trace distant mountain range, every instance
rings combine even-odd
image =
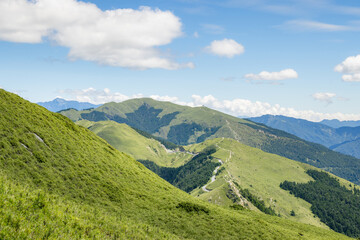
[[[70,101],[60,98],[58,98],[54,99],[54,100],[46,102],[38,102],[37,104],[44,107],[50,111],[55,112],[57,112],[63,110],[72,108],[77,110],[81,110],[93,108],[96,108],[102,105],[97,105],[86,102]]]
[[[323,124],[325,123],[329,123],[335,126],[348,125],[356,125],[356,121],[341,122],[337,120],[325,120],[319,123],[317,122],[313,122],[302,119],[298,119],[279,115],[276,116],[272,115],[265,115],[260,117],[248,118],[255,122],[264,124],[270,127],[282,130],[297,136],[308,141],[321,144],[333,150],[359,158],[360,158],[360,127],[342,127],[336,128]]]
[[[335,128],[346,127],[356,127],[360,126],[360,121],[340,121],[336,119],[330,120],[324,119],[326,120],[321,121],[320,123],[321,123],[328,126]]]
[[[118,103],[107,103],[95,109],[90,110],[78,111],[71,109],[60,113],[74,121],[83,120],[87,120],[95,122],[111,120],[120,123],[125,123],[132,127],[162,138],[179,145],[186,145],[203,142],[206,140],[216,138],[232,138],[246,145],[253,147],[294,160],[310,164],[316,167],[330,171],[334,174],[356,183],[360,183],[360,161],[356,158],[338,153],[330,150],[322,145],[306,141],[289,133],[247,120],[238,118],[204,107],[190,107],[177,105],[169,102],[162,102],[147,98],[141,99],[134,99]]]

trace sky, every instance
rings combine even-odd
[[[237,116],[244,117],[260,116],[265,114],[282,115],[316,121],[324,119],[360,120],[360,2],[356,0],[285,0],[226,0],[222,1],[206,0],[131,1],[107,0],[0,0],[0,88],[16,93],[32,102],[49,101],[57,97],[99,104],[112,101],[118,102],[137,97],[148,97],[190,106],[205,106]]]

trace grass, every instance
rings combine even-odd
[[[155,162],[157,165],[167,167],[177,167],[184,164],[192,158],[192,155],[184,152],[175,152],[169,151],[161,144],[157,140],[144,137],[126,124],[121,124],[111,121],[91,122],[86,120],[82,120],[75,123],[79,125],[87,128],[105,140],[115,148],[118,150],[126,153],[138,160],[149,160]]]
[[[230,205],[233,203],[226,200],[226,192],[228,189],[228,183],[224,179],[232,179],[232,181],[238,183],[243,189],[247,189],[252,193],[264,201],[268,207],[272,207],[276,213],[287,219],[310,224],[325,228],[329,228],[319,220],[310,210],[311,205],[307,202],[294,196],[280,188],[280,183],[286,180],[303,183],[313,179],[305,173],[307,169],[316,169],[309,165],[301,163],[272,154],[266,153],[258,149],[247,146],[231,139],[213,139],[206,142],[188,147],[191,151],[199,151],[208,146],[213,145],[218,145],[218,151],[212,156],[222,159],[224,162],[223,167],[226,169],[217,176],[216,181],[207,187],[214,190],[206,194],[200,189],[193,191],[192,195],[197,196],[201,199],[213,202],[215,198],[223,200],[215,202],[220,205]],[[345,185],[351,184],[343,179],[339,180]],[[296,213],[296,216],[289,215],[293,209]],[[229,159],[231,150],[231,159]]]
[[[0,167],[4,189],[13,189],[3,191],[1,204],[8,203],[0,216],[1,228],[5,239],[18,239],[27,234],[34,234],[33,239],[74,239],[89,238],[102,239],[102,234],[107,236],[107,228],[111,234],[119,233],[111,238],[152,239],[152,238],[209,239],[349,239],[344,236],[331,231],[246,210],[241,211],[222,208],[194,198],[164,181],[128,155],[121,153],[86,128],[78,126],[62,115],[50,112],[39,106],[30,103],[13,94],[0,89]],[[72,224],[65,229],[60,220],[73,216],[77,224]],[[87,225],[94,226],[94,234],[99,231],[98,235],[86,236],[79,233],[86,234]],[[182,207],[178,207],[180,203],[184,206],[197,206],[190,209],[205,209],[205,211],[188,211]],[[30,206],[36,206],[39,217],[32,218],[33,211]],[[123,222],[129,223],[129,231],[124,231],[121,227]],[[22,228],[23,219],[29,219],[29,224]],[[53,219],[53,223],[47,225],[48,219]],[[68,205],[70,210],[69,215],[65,210]],[[24,202],[17,210],[17,203]],[[147,225],[152,233],[147,234]],[[100,212],[95,214],[93,209]]]

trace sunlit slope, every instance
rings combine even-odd
[[[73,110],[67,111],[61,113],[74,121],[83,119],[93,121],[100,121],[111,120],[121,123],[125,123],[133,127],[149,133],[166,139],[176,144],[185,145],[202,142],[208,139],[223,137],[228,138],[232,138],[250,146],[258,148],[264,151],[272,153],[315,166],[326,170],[355,183],[359,183],[360,175],[360,160],[337,152],[332,151],[321,145],[305,141],[295,136],[279,130],[273,129],[264,125],[238,118],[204,107],[190,107],[177,105],[169,102],[161,102],[146,98],[141,99],[134,99],[118,103],[111,103],[105,104],[98,108],[88,111],[77,111]]]
[[[123,232],[129,238],[135,238],[137,233],[143,231],[147,232],[159,229],[159,234],[171,239],[173,235],[183,239],[319,239],[347,239],[346,237],[327,230],[248,211],[238,211],[225,209],[200,201],[177,189],[148,170],[129,156],[119,152],[87,129],[77,126],[65,117],[50,112],[39,106],[28,102],[13,94],[0,89],[0,168],[3,176],[16,191],[2,191],[1,196],[14,202],[19,206],[31,204],[26,195],[16,194],[27,186],[34,191],[38,189],[51,196],[57,196],[74,206],[81,205],[84,209],[91,208],[104,212],[97,219],[105,218],[100,225],[105,228],[111,228],[112,221],[130,221],[132,226]],[[50,227],[41,216],[32,218],[34,224],[42,224],[48,235],[44,237],[40,234],[32,238],[56,238],[56,235],[52,236],[52,231],[56,231],[58,226]],[[1,214],[0,219],[14,230],[15,239],[20,238],[22,233],[18,224]],[[49,212],[50,219],[57,218],[56,213]],[[25,215],[18,214],[16,209],[14,216],[22,219]],[[153,238],[150,233],[138,238]],[[65,232],[63,238],[71,238],[70,233]],[[93,238],[86,235],[74,238]],[[96,219],[89,226],[98,224]],[[70,210],[65,210],[66,217]],[[45,209],[38,213],[43,215]],[[142,227],[149,224],[151,228]],[[113,240],[118,236],[112,236]]]
[[[0,239],[104,239],[140,239],[144,238],[157,239],[180,239],[176,235],[165,232],[158,228],[144,224],[140,224],[128,218],[111,214],[97,207],[86,206],[53,194],[49,194],[42,190],[35,190],[31,187],[8,180],[3,173],[0,173],[0,199],[1,203],[0,208]]]
[[[222,160],[223,164],[216,178],[215,182],[209,184],[207,188],[211,192],[206,192],[199,188],[193,191],[192,195],[219,205],[232,205],[234,202],[243,204],[241,197],[231,195],[235,187],[238,188],[237,184],[243,189],[248,189],[254,196],[258,197],[265,202],[266,206],[275,210],[276,214],[280,214],[284,218],[327,228],[310,210],[311,205],[305,201],[292,195],[287,191],[280,188],[280,184],[286,180],[302,183],[313,179],[307,174],[305,170],[317,168],[273,154],[267,153],[255,148],[250,147],[231,139],[213,139],[193,146],[189,146],[190,151],[200,151],[206,147],[211,146],[216,146],[218,150],[213,156]],[[343,179],[338,178],[341,183],[347,186],[354,185]],[[248,204],[250,209],[255,209],[249,201],[244,202]],[[295,216],[291,216],[291,211],[295,211]]]
[[[150,160],[161,166],[169,166],[176,167],[185,163],[193,156],[184,152],[169,150],[164,147],[161,143],[154,139],[145,138],[132,128],[125,124],[120,124],[113,121],[109,121],[91,122],[86,120],[82,120],[75,123],[79,125],[87,128],[105,140],[111,145],[118,150],[126,153],[138,160]]]

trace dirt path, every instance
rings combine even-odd
[[[202,190],[206,192],[210,192],[211,191],[206,188],[209,184],[213,183],[216,179],[216,174],[218,170],[221,166],[223,163],[224,162],[220,159],[217,160],[219,161],[221,165],[215,168],[215,170],[213,172],[213,176],[211,178],[211,182],[207,184],[202,187]]]

